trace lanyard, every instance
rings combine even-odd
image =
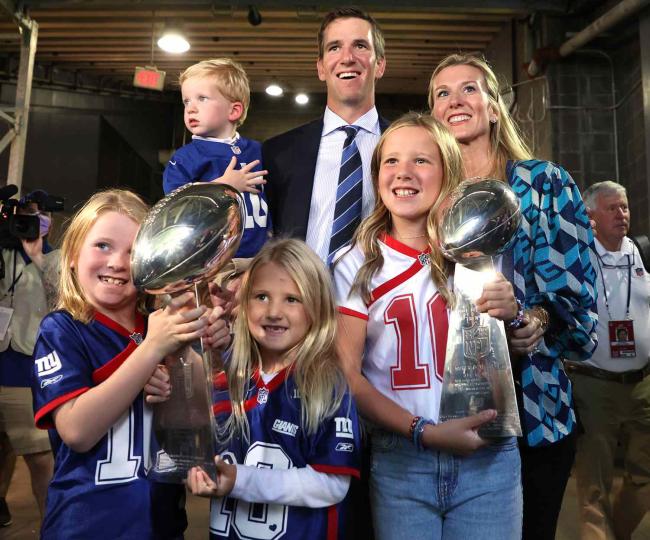
[[[614,320],[611,314],[608,299],[604,277],[603,266],[602,260],[600,254],[596,251],[597,258],[601,277],[603,292],[605,304],[609,318],[609,320]],[[630,261],[630,255],[626,253],[628,274],[627,291],[627,297],[626,306],[625,319],[629,319],[629,310],[631,294],[631,270],[632,264]]]

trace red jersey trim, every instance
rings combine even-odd
[[[226,375],[225,371],[222,371],[213,376],[213,385],[215,390],[220,391],[228,389],[228,384]]]
[[[143,337],[144,329],[144,318],[141,313],[137,312],[135,318],[136,324],[133,332],[128,331],[127,329],[112,319],[102,313],[96,312],[94,315],[94,319],[103,325],[126,337],[130,337],[134,333],[138,333]]]
[[[350,316],[358,318],[363,320],[368,321],[369,319],[368,315],[348,308],[341,306],[337,307],[339,313]]]
[[[352,467],[347,467],[331,465],[323,464],[309,464],[313,469],[319,472],[331,474],[346,475],[352,476],[356,478],[360,478],[360,471]]]
[[[134,341],[129,341],[128,346],[101,367],[95,370],[92,375],[93,383],[98,384],[106,380],[118,369],[137,347]]]
[[[284,383],[289,371],[293,370],[293,365],[286,367],[276,374],[276,376],[270,381],[268,385],[264,384],[263,380],[257,368],[250,379],[256,380],[256,392],[248,399],[244,403],[244,410],[249,411],[258,405],[258,396],[260,388],[264,388],[270,393],[275,390]],[[220,414],[233,412],[232,411],[231,401],[223,401],[213,405],[213,414]]]
[[[366,305],[369,307],[380,298],[418,273],[423,266],[419,256],[421,255],[428,254],[430,250],[420,252],[410,247],[405,245],[384,233],[379,239],[389,247],[403,254],[414,258],[415,260],[411,266],[403,272],[392,278],[376,288],[371,293],[371,301]]]
[[[58,397],[41,408],[35,415],[35,426],[40,429],[51,429],[55,428],[51,413],[57,408],[68,401],[75,398],[90,389],[89,387],[84,387]]]
[[[401,242],[385,233],[379,236],[379,240],[392,249],[399,252],[403,254],[417,259],[420,254],[425,253],[429,253],[429,249],[421,252]]]
[[[338,540],[338,523],[339,519],[338,515],[337,506],[333,504],[333,506],[328,507],[327,516],[327,540]]]

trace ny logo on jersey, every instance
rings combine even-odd
[[[62,364],[58,355],[56,351],[52,351],[51,353],[41,358],[35,360],[38,372],[38,376],[40,377],[54,373],[62,368]]]
[[[346,417],[335,417],[336,432],[336,436],[343,438],[354,438],[352,427],[352,420]]]

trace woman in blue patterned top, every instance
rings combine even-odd
[[[438,65],[431,77],[428,100],[434,117],[443,122],[454,134],[461,147],[466,177],[491,177],[506,180],[519,197],[523,220],[514,245],[501,259],[502,273],[513,282],[516,296],[524,308],[521,316],[522,326],[508,333],[524,434],[520,442],[524,504],[523,539],[553,539],[564,492],[575,454],[575,416],[570,382],[562,366],[562,358],[584,359],[590,357],[596,346],[596,311],[595,272],[592,263],[593,236],[586,210],[577,186],[564,168],[550,162],[534,159],[498,93],[498,83],[495,74],[484,60],[473,56],[456,54],[447,57]]]

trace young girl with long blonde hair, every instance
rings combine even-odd
[[[234,341],[227,372],[230,400],[215,403],[216,416],[230,415],[226,425],[231,434],[226,450],[217,459],[217,478],[215,482],[202,470],[194,467],[188,475],[188,486],[194,494],[213,497],[211,507],[210,538],[259,539],[274,538],[301,539],[328,539],[341,537],[341,502],[347,493],[351,476],[358,476],[358,432],[355,408],[348,394],[345,379],[338,366],[335,344],[336,314],[329,276],[321,261],[302,241],[281,240],[266,244],[252,262],[242,284],[239,311],[234,328]]]
[[[491,444],[477,435],[477,428],[495,418],[496,411],[488,410],[467,418],[438,423],[438,417],[448,329],[448,306],[452,296],[451,266],[443,259],[437,242],[435,222],[441,203],[463,178],[461,155],[455,139],[440,123],[428,116],[411,113],[394,122],[383,134],[373,155],[372,173],[376,202],[372,214],[361,223],[349,251],[335,263],[334,278],[339,308],[339,353],[352,391],[362,415],[371,422],[370,492],[375,534],[379,540],[402,538],[407,530],[409,537],[457,539],[477,538],[518,540],[521,529],[521,489],[519,483],[519,458],[514,437]],[[485,285],[476,308],[502,320],[514,319],[518,311],[511,286],[500,274],[495,281]]]
[[[147,319],[137,307],[140,299],[131,279],[130,264],[131,247],[140,223],[149,208],[135,193],[113,189],[93,195],[74,217],[65,233],[62,247],[59,309],[43,319],[37,339],[32,387],[34,395],[36,426],[50,429],[50,438],[56,458],[54,473],[48,490],[46,511],[41,530],[42,539],[123,538],[169,538],[181,535],[185,524],[173,524],[181,529],[158,534],[160,522],[171,523],[165,507],[151,507],[155,497],[154,483],[146,479],[151,431],[151,412],[145,404],[142,389],[160,361],[188,341],[203,337],[211,344],[222,330],[224,323],[209,319],[205,307],[189,307],[194,299],[191,292],[178,296],[166,308],[155,311]]]

